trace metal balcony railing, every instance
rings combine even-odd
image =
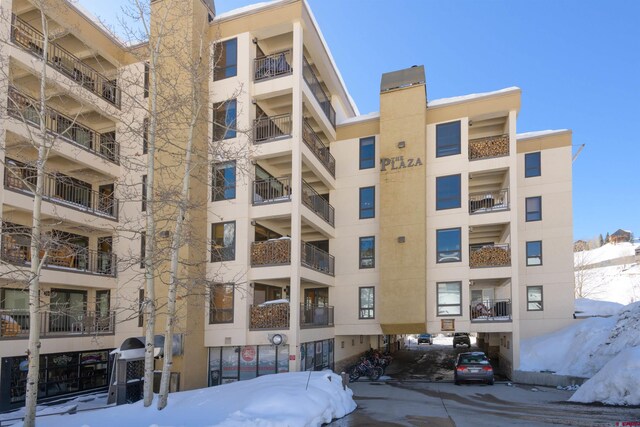
[[[254,77],[255,81],[260,81],[285,75],[288,75],[292,73],[291,60],[292,50],[286,50],[284,51],[272,54],[254,59]]]
[[[503,244],[477,245],[470,245],[470,268],[491,267],[511,266],[510,246],[507,242]]]
[[[334,325],[334,306],[328,306],[308,305],[302,304],[300,308],[300,327],[302,328],[325,327]]]
[[[335,159],[330,152],[328,147],[323,143],[306,120],[304,120],[303,127],[303,140],[314,154],[327,169],[332,176],[335,177]]]
[[[44,311],[40,313],[41,318],[40,337],[61,336],[75,336],[108,335],[115,333],[115,310],[104,313],[95,312],[77,311],[66,309],[58,310]],[[29,325],[30,313],[25,310],[0,310],[0,320],[1,324],[0,339],[29,339]]]
[[[289,137],[291,136],[291,114],[281,114],[283,115],[261,117],[254,120],[253,133],[254,143],[258,144]]]
[[[250,330],[267,330],[288,329],[290,320],[290,310],[289,303],[270,303],[269,302],[259,305],[252,305],[250,308]]]
[[[63,175],[50,174],[46,173],[44,177],[42,198],[52,203],[73,208],[97,216],[116,220],[118,218],[119,200],[111,194],[97,192],[86,186],[80,185],[77,181]],[[36,171],[32,167],[11,165],[9,161],[5,168],[4,182],[5,188],[26,194],[33,195],[36,185]]]
[[[291,263],[291,240],[287,238],[282,238],[259,242],[253,242],[251,245],[251,266],[254,267],[266,266],[287,265]]]
[[[287,202],[291,200],[291,196],[290,177],[281,177],[279,178],[273,178],[262,180],[253,181],[253,194],[252,201],[253,205],[271,204],[272,203]]]
[[[321,196],[307,183],[303,179],[302,184],[302,203],[333,227],[335,220],[335,209],[326,199]]]
[[[325,92],[320,82],[306,58],[303,58],[303,78],[311,90],[324,113],[335,130],[336,122],[336,114],[334,108],[332,107],[330,98]]]
[[[71,271],[87,274],[116,277],[117,271],[117,255],[113,253],[91,250],[84,248],[79,248],[69,245],[67,246],[62,244],[55,248],[40,252],[41,261],[44,258],[43,268]],[[2,260],[15,265],[31,265],[31,248],[29,244],[18,244],[10,234],[3,234],[2,239],[2,247],[0,253]]]
[[[484,299],[480,301],[473,301],[470,306],[470,318],[472,322],[511,321],[511,299]]]
[[[469,194],[469,213],[472,214],[491,212],[509,209],[509,188],[495,191],[489,191]]]
[[[119,165],[119,145],[116,141],[115,132],[111,132],[102,134],[51,108],[47,107],[44,116],[45,128],[62,139]],[[9,93],[7,111],[10,116],[37,127],[40,125],[41,118],[38,101],[20,92],[15,87],[9,87]]]
[[[469,160],[473,160],[498,157],[507,156],[509,155],[509,135],[507,134],[502,135],[472,139],[469,140]]]
[[[335,272],[335,257],[307,242],[301,242],[301,265],[328,275],[334,276]]]
[[[12,15],[12,24],[11,39],[14,44],[23,48],[38,58],[43,58],[49,65],[101,98],[120,109],[121,94],[116,79],[109,79],[53,41],[49,41],[47,51],[44,53],[44,37],[42,33],[15,15]]]

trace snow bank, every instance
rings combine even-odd
[[[69,415],[43,417],[38,419],[38,427],[111,427],[115,424],[140,427],[149,426],[175,427],[179,426],[200,427],[216,426],[223,427],[242,427],[257,426],[264,427],[301,426],[318,427],[336,418],[341,418],[356,408],[352,391],[348,388],[344,390],[339,376],[330,371],[320,372],[300,372],[269,375],[250,380],[213,387],[170,394],[168,406],[160,412],[155,408],[156,402],[149,408],[144,408],[143,402]]]
[[[610,316],[618,314],[624,306],[619,303],[608,301],[600,301],[583,298],[579,298],[575,300],[575,312],[578,317],[601,316]]]
[[[576,391],[569,401],[586,403],[597,402],[614,405],[640,405],[640,353],[640,347],[625,349],[607,363],[599,372],[586,382]]]
[[[570,375],[584,377],[592,377],[616,356],[630,348],[640,346],[640,302],[625,306],[617,316],[606,318],[590,318],[553,333],[521,341],[521,371],[552,371],[562,375]]]
[[[588,265],[623,257],[635,255],[635,249],[640,245],[627,242],[621,242],[623,243],[613,244],[609,243],[602,246],[601,247],[586,251],[574,252],[574,263],[577,265]]]

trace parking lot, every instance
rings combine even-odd
[[[453,385],[453,365],[456,353],[470,351],[464,346],[454,350],[448,338],[437,338],[433,345],[413,345],[408,349],[396,353],[383,381],[370,382],[362,379],[348,386],[353,390],[358,407],[352,414],[331,424],[333,426],[454,426],[538,426],[559,425],[582,426],[608,426],[620,422],[640,421],[640,408],[623,408],[594,405],[571,404],[566,402],[573,392],[551,388],[514,384],[498,377],[494,386],[479,384],[464,384],[459,386]],[[471,350],[478,350],[473,345]]]

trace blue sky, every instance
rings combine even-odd
[[[494,90],[514,86],[522,87],[522,105],[517,132],[569,128],[573,130],[573,143],[587,145],[573,165],[574,239],[586,238],[623,228],[640,235],[640,137],[631,124],[640,122],[640,1],[626,0],[597,1],[593,0],[480,1],[476,0],[440,1],[409,0],[308,0],[349,90],[362,113],[378,110],[380,77],[382,73],[422,63],[426,67],[428,99],[433,99]],[[79,0],[85,7],[108,22],[114,22],[118,6],[128,0]],[[256,2],[251,0],[216,0],[218,13]]]

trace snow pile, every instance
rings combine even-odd
[[[624,306],[619,303],[607,301],[600,301],[584,298],[579,298],[575,300],[575,312],[578,317],[601,316],[610,316],[618,314]]]
[[[598,402],[615,405],[640,405],[640,353],[640,347],[625,349],[607,363],[600,371],[580,387],[568,401],[585,403]]]
[[[546,130],[527,132],[517,134],[516,137],[517,140],[521,140],[551,135],[553,134],[560,133],[569,132],[569,130],[567,129],[559,129],[557,130]]]
[[[428,102],[428,107],[433,107],[455,103],[474,100],[510,92],[520,91],[522,89],[514,86],[494,91],[481,93],[477,93],[453,97],[437,99]]]
[[[619,313],[608,318],[590,318],[550,334],[525,340],[521,344],[521,371],[551,371],[561,375],[568,375],[591,378],[575,393],[575,401],[586,402],[598,401],[610,404],[625,405],[633,405],[640,404],[640,322],[640,301],[622,308]]]
[[[156,410],[156,401],[150,408],[144,408],[142,401],[129,405],[124,405],[70,415],[51,416],[38,418],[38,427],[111,427],[118,419],[123,425],[140,426],[161,426],[165,427],[178,426],[201,427],[210,426],[229,427],[254,426],[267,427],[290,426],[318,426],[344,416],[353,411],[356,407],[351,390],[342,388],[341,377],[329,371],[321,372],[297,372],[262,376],[252,380],[242,381],[219,386],[170,394],[167,407],[161,411]]]

